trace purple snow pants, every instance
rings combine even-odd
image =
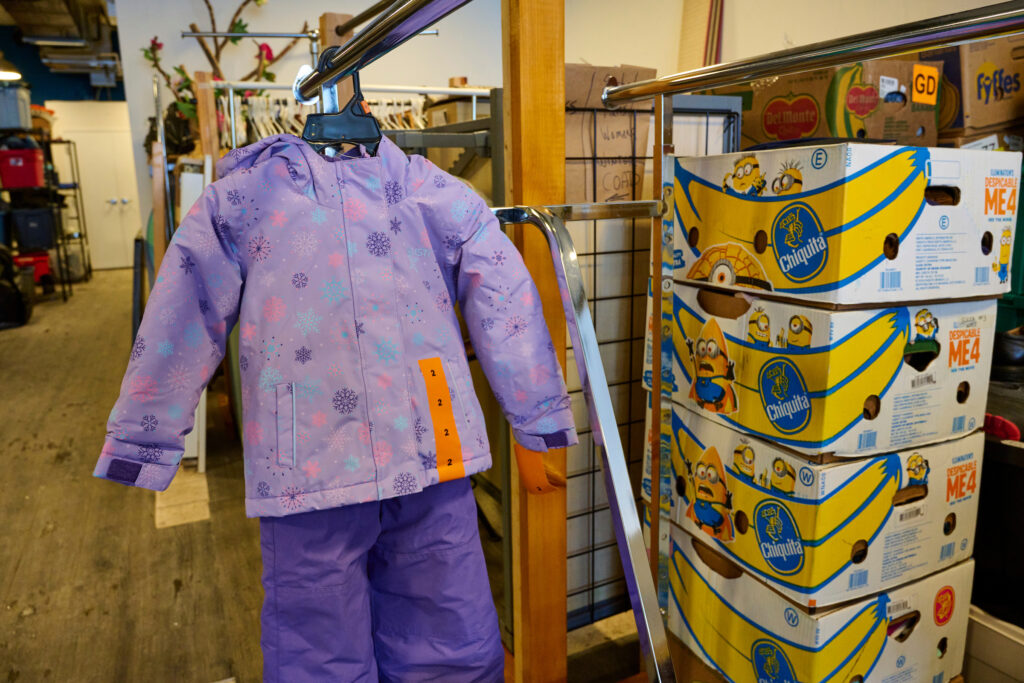
[[[261,518],[264,599],[261,640],[265,682],[302,683],[309,681],[428,681],[497,683],[503,680],[504,654],[477,528],[476,507],[468,477],[428,487],[415,495],[277,518]]]

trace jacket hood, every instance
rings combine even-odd
[[[216,165],[218,178],[242,175],[263,164],[283,162],[287,177],[296,184],[296,189],[324,203],[328,203],[329,198],[338,196],[336,164],[355,164],[368,166],[367,172],[376,172],[379,164],[387,177],[402,184],[406,197],[421,185],[429,170],[426,161],[419,157],[410,158],[385,136],[381,140],[376,157],[369,156],[361,146],[333,159],[323,157],[301,138],[290,134],[279,134],[262,139],[250,145],[232,150],[219,160]]]

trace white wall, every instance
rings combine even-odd
[[[204,29],[210,28],[203,0],[131,0],[117,3],[119,37],[135,155],[139,199],[140,221],[145,221],[151,209],[151,188],[143,143],[154,108],[151,82],[154,71],[140,52],[156,34],[164,44],[162,60],[167,70],[173,65],[184,64],[189,72],[209,69],[195,39],[181,39],[180,34],[193,21]],[[446,85],[450,76],[466,76],[473,85],[488,86],[501,85],[500,0],[474,0],[438,24],[439,36],[418,36],[363,71],[363,83],[385,84]],[[251,31],[283,32],[299,30],[304,20],[316,28],[320,14],[330,11],[356,14],[370,5],[371,0],[269,0],[263,7],[256,7],[251,3],[242,16]],[[255,47],[251,40],[243,40],[239,45],[226,47],[221,62],[227,78],[238,79],[254,66]],[[281,82],[291,82],[299,65],[309,62],[308,41],[302,41],[272,68]],[[224,30],[239,0],[211,0],[218,19],[218,29]],[[276,50],[287,44],[286,40],[269,40],[269,44]],[[174,101],[169,92],[164,92],[164,103]]]
[[[580,62],[603,66],[625,64],[656,68],[660,76],[678,71],[678,50],[683,3],[677,0],[565,0],[565,59],[568,64]]]
[[[761,0],[725,0],[723,23],[722,60],[727,61],[755,56],[793,47],[817,42],[993,4],[994,0],[790,0],[781,4],[766,3]]]

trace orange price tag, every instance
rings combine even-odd
[[[434,431],[439,479],[442,482],[465,477],[461,445],[455,423],[451,400],[451,395],[440,357],[419,360],[419,365],[425,381],[428,404]]]

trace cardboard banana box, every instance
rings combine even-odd
[[[1000,295],[1007,291],[1021,170],[1021,153],[847,143],[697,157],[674,157],[673,210],[673,273],[676,281],[735,289],[831,307]]]
[[[960,673],[963,664],[974,564],[972,559],[889,591],[810,615],[748,574],[718,567],[721,558],[706,546],[699,545],[683,529],[671,527],[670,594],[667,627],[707,663],[734,683],[862,681],[866,683],[890,683],[948,681]]]
[[[959,439],[860,459],[815,464],[775,444],[744,435],[676,406],[671,419],[669,467],[662,467],[662,513],[746,571],[769,583],[774,589],[807,608],[818,608],[862,597],[924,576],[969,558],[973,551],[984,445],[984,435],[978,431]],[[645,459],[643,495],[650,501],[649,447]]]
[[[991,299],[838,311],[815,309],[733,293],[676,285],[673,306],[673,401],[723,425],[784,445],[813,458],[860,456],[941,441],[969,433],[983,423],[996,318],[996,301]]]

